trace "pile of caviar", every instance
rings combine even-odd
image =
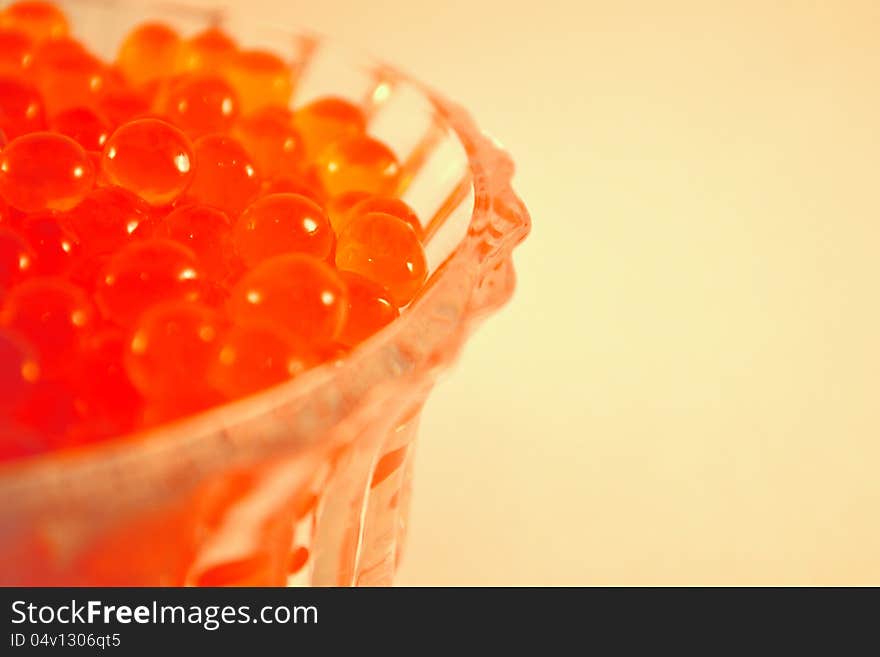
[[[66,16],[45,2],[18,2],[0,14],[0,461],[123,435],[259,391],[345,353],[396,318],[425,282],[426,270],[419,217],[396,196],[403,172],[392,150],[367,134],[364,112],[350,101],[329,97],[289,110],[296,80],[292,66],[268,51],[242,49],[229,35],[215,28],[184,37],[163,23],[142,24],[126,35],[114,61],[103,61],[72,35]]]

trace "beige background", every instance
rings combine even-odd
[[[458,0],[428,3],[416,0],[275,2],[247,0],[255,15],[312,26],[383,55],[465,104],[511,150],[518,164],[517,187],[534,215],[534,233],[517,255],[520,285],[514,302],[475,336],[455,372],[439,387],[424,415],[410,540],[400,584],[770,583],[880,583],[880,139],[880,4],[874,1],[642,2]]]

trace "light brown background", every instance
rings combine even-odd
[[[402,584],[777,583],[880,583],[880,11],[880,3],[869,1],[643,2],[456,0],[430,3],[413,0],[374,2],[247,0],[251,14],[315,27],[388,58],[462,102],[511,150],[518,164],[517,187],[533,214],[535,231],[516,257],[521,282],[514,303],[483,327],[425,411],[408,552],[398,581]]]

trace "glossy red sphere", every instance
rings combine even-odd
[[[310,157],[314,158],[333,142],[363,134],[366,128],[366,119],[361,109],[349,101],[338,97],[324,97],[311,102],[296,111],[295,122],[301,133]]]
[[[120,325],[129,326],[135,323],[143,312],[152,306],[165,301],[194,301],[199,298],[202,279],[202,274],[196,255],[188,248],[172,240],[152,239],[129,243],[107,261],[97,285],[95,295],[98,306],[105,317]]]
[[[37,353],[34,347],[21,335],[7,329],[0,329],[0,410],[5,411],[15,408],[27,400],[32,393],[41,373]]]
[[[0,300],[4,291],[18,283],[34,273],[36,268],[36,254],[24,236],[8,228],[0,227]]]
[[[252,157],[260,174],[265,177],[292,176],[297,175],[304,162],[305,157],[301,136],[293,125],[292,118],[287,112],[274,107],[268,107],[242,118],[236,124],[233,133]]]
[[[35,212],[43,210],[65,210],[74,206],[85,197],[92,188],[95,180],[95,173],[92,163],[84,149],[69,137],[47,132],[36,132],[19,137],[8,144],[0,156],[0,193],[10,205],[25,212]]]
[[[206,378],[207,371],[215,361],[224,321],[221,315],[212,309],[196,303],[180,302],[167,302],[153,307],[143,314],[134,328],[125,357],[125,369],[136,388],[148,399],[171,400],[180,397],[203,397],[210,392]]]
[[[49,376],[70,368],[95,320],[94,309],[86,293],[78,287],[61,278],[41,277],[28,280],[10,290],[6,296],[0,316],[0,324],[14,330],[28,339],[37,352],[42,371]]]
[[[81,255],[81,248],[79,239],[70,226],[64,215],[52,212],[44,212],[28,216],[22,224],[21,233],[27,240],[35,254],[35,271],[42,275],[66,275],[73,269]]]
[[[234,255],[232,245],[232,225],[225,212],[209,206],[197,204],[188,204],[175,209],[156,225],[152,235],[156,237],[172,239],[192,249],[207,274],[213,279],[222,279],[229,273]]]
[[[0,28],[0,75],[23,75],[31,63],[35,45],[33,40],[24,32],[10,28]]]
[[[222,336],[215,362],[208,374],[211,385],[228,398],[232,399],[251,394],[294,377],[320,361],[320,354],[305,342],[294,339],[287,333],[270,324],[257,322],[237,323]]]
[[[95,189],[91,192],[75,207],[65,214],[67,220],[73,231],[78,237],[85,256],[90,257],[112,253],[128,243],[133,232],[143,223],[149,221],[151,214],[151,208],[144,200],[126,189],[112,186]]]
[[[111,132],[111,126],[107,121],[94,111],[85,107],[73,107],[53,116],[49,123],[51,129],[75,140],[87,151],[98,151],[102,150]]]
[[[234,238],[236,251],[248,266],[253,266],[271,257],[288,253],[303,253],[323,259],[330,255],[335,239],[328,217],[319,205],[307,197],[294,194],[275,194],[260,198],[246,209],[235,224]]]
[[[182,195],[193,180],[194,152],[189,139],[178,129],[158,119],[145,118],[126,123],[115,131],[107,141],[103,153],[102,168],[109,181],[134,193],[154,205],[168,204]]]
[[[387,290],[380,285],[357,274],[342,271],[340,274],[347,287],[348,297],[348,311],[346,321],[338,338],[338,342],[349,347],[353,347],[368,338],[398,317],[399,312]]]
[[[44,42],[34,51],[32,68],[36,86],[40,89],[48,112],[54,114],[74,107],[91,106],[97,102],[108,83],[106,66],[94,56],[79,42],[69,38],[62,38]]]
[[[427,265],[423,248],[410,225],[394,216],[382,213],[368,213],[352,220],[339,237],[335,256],[337,268],[356,273],[387,289],[398,308],[406,305],[420,289],[427,277]]]
[[[24,32],[34,41],[64,37],[69,32],[69,25],[66,17],[62,11],[52,3],[39,0],[23,0],[10,4],[0,15],[0,27],[11,28]]]
[[[314,257],[300,254],[277,256],[258,265],[245,274],[232,290],[228,305],[231,317],[236,321],[259,321],[274,325],[291,335],[313,343],[326,343],[335,340],[341,331],[347,314],[347,292],[344,283],[337,272],[324,262]]]
[[[193,139],[213,132],[226,132],[231,128],[239,113],[239,102],[235,90],[221,77],[210,75],[190,75],[183,78],[172,84],[165,105],[165,114],[170,122],[180,128]]]
[[[46,116],[44,100],[38,89],[27,81],[17,77],[0,77],[0,128],[5,134],[7,139],[11,140],[24,134],[45,129],[46,125]]]
[[[346,214],[345,219],[333,228],[340,234],[351,219],[373,212],[378,212],[394,216],[408,224],[420,239],[423,233],[423,227],[415,211],[407,204],[398,198],[383,196],[369,196],[354,204]]]
[[[195,175],[187,194],[188,198],[224,211],[231,218],[237,218],[241,211],[259,194],[261,182],[257,174],[256,168],[250,156],[237,140],[221,135],[208,135],[197,140],[194,145],[195,157]]]
[[[120,48],[116,62],[120,69],[128,80],[137,87],[144,87],[175,71],[180,48],[180,36],[166,24],[153,22],[139,25],[127,35]]]

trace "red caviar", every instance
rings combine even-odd
[[[194,149],[196,165],[192,183],[188,191],[188,197],[201,203],[221,209],[231,217],[237,217],[241,212],[257,195],[260,189],[260,180],[250,156],[235,139],[217,134],[203,137],[195,142]]]
[[[34,212],[47,209],[66,210],[76,205],[90,190],[95,180],[95,172],[91,161],[83,148],[69,137],[49,132],[36,132],[20,136],[7,144],[0,155],[0,193],[10,205],[24,212]]]
[[[0,461],[122,435],[276,385],[324,362],[335,362],[394,320],[420,289],[427,275],[420,220],[415,210],[394,196],[401,184],[401,165],[391,148],[367,134],[367,118],[360,107],[340,98],[319,98],[300,108],[290,108],[296,69],[270,52],[241,49],[217,27],[186,36],[159,22],[140,25],[126,36],[114,62],[90,54],[88,45],[69,35],[66,18],[51,5],[27,1],[0,13]],[[309,554],[297,552],[290,566],[295,571]]]
[[[172,400],[180,396],[201,397],[208,394],[206,373],[216,358],[223,321],[222,316],[210,308],[196,303],[180,302],[170,302],[153,307],[141,316],[131,337],[125,357],[125,368],[133,384],[146,398],[156,400]],[[186,387],[180,384],[185,381]]]
[[[316,157],[325,148],[333,142],[363,134],[366,128],[366,122],[365,117],[361,109],[345,99],[329,97],[315,100],[301,108],[295,114],[295,123],[302,132],[310,157]]]
[[[146,118],[133,121],[122,126],[108,139],[103,152],[102,169],[109,181],[138,195],[150,203],[156,205],[167,204],[181,196],[193,180],[194,172],[193,168],[194,150],[188,138],[178,129],[158,119]]]
[[[0,329],[0,409],[5,410],[17,407],[28,399],[33,393],[34,387],[40,377],[40,367],[35,349],[20,335],[7,329]]]
[[[109,122],[94,111],[86,107],[74,107],[58,113],[49,122],[50,128],[54,131],[72,138],[88,151],[101,151],[110,135],[111,129]]]
[[[290,67],[282,60],[270,52],[259,50],[248,50],[235,53],[230,59],[227,69],[228,80],[237,91],[244,112],[249,113],[267,106],[279,106],[286,107],[291,97],[293,89],[293,75]]]
[[[50,277],[39,277],[26,281],[15,287],[6,295],[0,315],[0,323],[26,337],[36,349],[42,371],[47,374],[58,372],[70,367],[75,356],[92,327],[94,320],[93,304],[83,290],[63,279]]]
[[[269,107],[241,119],[236,125],[233,132],[253,158],[258,169],[263,177],[273,177],[286,172],[295,172],[301,167],[303,156],[302,137],[293,126],[291,117],[277,108]]]
[[[223,279],[232,267],[233,254],[232,225],[227,215],[221,210],[206,205],[193,204],[182,206],[174,210],[158,223],[153,232],[154,237],[166,238],[174,240],[189,247],[195,253],[207,274],[217,279]]]
[[[43,95],[46,105],[50,112],[55,113],[77,106],[91,106],[97,102],[107,83],[107,71],[105,66],[85,49],[79,42],[69,38],[64,38],[45,42],[34,53],[32,67],[37,84]]]
[[[18,75],[22,74],[31,64],[34,50],[34,40],[24,32],[14,29],[0,27],[0,73]]]
[[[117,250],[129,241],[131,236],[139,225],[149,220],[150,214],[150,207],[143,199],[121,187],[110,186],[93,190],[76,206],[65,215],[73,230],[79,238],[85,255],[90,256],[109,254]]]
[[[218,28],[209,28],[180,43],[177,62],[177,70],[183,72],[206,71],[219,71],[226,68],[237,49],[235,41],[228,35]]]
[[[346,285],[348,294],[348,307],[347,318],[342,331],[338,338],[339,343],[346,346],[354,346],[371,336],[399,316],[399,311],[387,290],[380,285],[355,273],[342,271],[341,276]]]
[[[270,324],[250,321],[234,325],[221,339],[215,362],[209,372],[209,379],[214,388],[228,398],[235,398],[247,395],[288,379],[299,374],[320,361],[319,354],[304,342],[293,338],[285,332]]]
[[[0,300],[4,291],[24,279],[35,270],[35,264],[36,254],[26,239],[21,235],[8,228],[0,227]]]
[[[229,302],[229,312],[233,319],[238,321],[257,320],[272,324],[292,335],[313,342],[330,342],[339,335],[345,320],[347,309],[347,302],[345,285],[337,272],[324,262],[314,257],[300,254],[277,256],[258,265],[248,272],[233,289]]]
[[[0,13],[0,27],[16,29],[23,32],[35,41],[62,37],[67,34],[69,27],[67,19],[63,12],[51,3],[37,0],[24,0],[12,4]]]
[[[169,121],[194,138],[211,132],[225,132],[231,127],[239,112],[239,102],[235,91],[223,78],[208,75],[186,77],[173,84],[168,94],[165,113]]]
[[[423,250],[413,229],[401,219],[384,213],[368,213],[352,220],[339,237],[336,253],[336,264],[340,269],[357,273],[387,289],[398,307],[407,304],[421,287],[427,275],[427,266]]]
[[[180,48],[180,39],[177,33],[166,25],[158,23],[147,23],[138,27],[129,34],[123,43],[117,57],[117,65],[128,80],[137,87],[143,87],[158,80],[174,71]]]
[[[35,272],[46,275],[64,275],[70,272],[77,262],[81,252],[81,246],[78,238],[71,228],[65,217],[53,212],[44,212],[31,215],[26,218],[21,228],[21,233],[28,241],[35,254]]]
[[[401,167],[395,155],[385,144],[365,135],[348,138],[331,144],[321,152],[316,161],[318,176],[327,192],[333,196],[353,191],[361,191],[378,195],[391,194],[395,192],[401,176]]]
[[[368,195],[354,204],[333,227],[340,234],[349,221],[358,216],[374,212],[378,212],[394,216],[405,222],[413,229],[417,236],[422,237],[423,229],[418,216],[410,206],[398,198]]]
[[[321,207],[311,199],[297,194],[272,194],[258,199],[244,211],[235,226],[235,248],[246,264],[252,266],[271,257],[288,253],[304,253],[323,259],[329,255],[335,241],[329,220]]]
[[[168,300],[198,300],[202,274],[196,255],[189,248],[170,240],[152,239],[128,244],[111,257],[104,268],[95,293],[97,303],[105,317],[121,325],[130,325],[137,320],[141,313],[157,303]]]
[[[46,124],[45,109],[42,96],[33,85],[21,79],[11,77],[0,77],[0,127],[3,131],[7,139],[11,140],[26,133],[44,129]]]

